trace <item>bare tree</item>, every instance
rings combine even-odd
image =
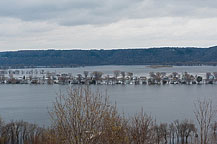
[[[194,113],[198,124],[199,125],[200,139],[200,143],[203,144],[208,144],[210,140],[209,135],[209,134],[211,127],[212,122],[214,119],[216,114],[216,110],[213,109],[212,101],[211,100],[207,101],[209,100],[202,100],[204,101],[198,100],[197,103],[193,104],[195,105],[195,109]]]
[[[154,72],[151,72],[149,73],[150,77],[155,78],[156,76]]]
[[[77,79],[79,84],[81,84],[82,79],[82,75],[81,74],[77,74]]]
[[[188,143],[188,137],[192,135],[193,134],[195,134],[197,130],[196,131],[195,125],[191,122],[187,123],[186,122],[187,127],[187,131],[186,129],[184,136],[185,134],[186,143]]]
[[[161,80],[162,80],[162,76],[160,72],[157,72],[155,76],[155,78],[158,84],[160,84]]]
[[[140,113],[136,115],[132,118],[131,123],[129,127],[130,133],[129,131],[130,142],[134,144],[153,144],[154,142],[154,127],[152,118],[144,113],[142,110]]]
[[[178,74],[177,72],[173,72],[172,74],[173,78],[177,78]]]
[[[0,116],[0,143],[3,143],[4,139],[2,136],[3,132],[4,122]]]
[[[192,78],[190,74],[186,72],[185,72],[183,76],[183,77],[185,81],[186,83],[187,81],[187,85],[188,83],[189,85],[192,80]]]
[[[87,79],[89,72],[87,71],[82,72],[84,73],[85,80],[86,79]]]
[[[121,72],[122,80],[122,84],[124,84],[125,80],[126,73],[123,71]]]
[[[160,132],[162,136],[164,139],[164,143],[167,144],[168,140],[167,142],[168,131],[168,127],[166,123],[161,123],[159,127],[160,128]]]
[[[181,133],[181,128],[179,120],[175,120],[174,123],[176,130],[176,134],[177,144],[179,144],[179,141]]]
[[[167,126],[166,124],[161,124],[159,125],[155,124],[154,128],[155,138],[155,142],[156,144],[160,144],[162,142],[167,143],[167,128],[166,130]]]
[[[173,123],[172,122],[169,126],[170,142],[170,144],[174,144],[175,142],[175,133],[176,131],[175,127]]]
[[[66,144],[73,143],[78,144],[83,143],[81,144],[98,143],[124,143],[126,135],[125,134],[125,130],[121,118],[118,114],[115,106],[111,105],[107,96],[105,96],[100,93],[96,92],[97,93],[92,93],[88,87],[79,87],[74,89],[70,89],[67,97],[61,94],[56,100],[53,105],[53,109],[50,112],[52,122],[52,126],[54,130],[54,134],[61,143]]]
[[[188,139],[190,135],[196,131],[195,125],[190,121],[186,120],[185,120],[181,122],[180,126],[180,130],[181,142],[182,144],[187,143],[188,143]]]
[[[121,72],[119,70],[115,70],[114,72],[113,70],[114,76],[117,80],[118,75],[119,77]]]
[[[217,121],[213,123],[212,126],[212,134],[213,132],[212,136],[213,134],[212,139],[213,142],[217,142]]]
[[[98,85],[98,81],[101,80],[103,73],[99,71],[95,71],[92,73],[94,80],[95,78],[95,80]]]
[[[1,130],[0,137],[0,143],[3,144],[40,144],[46,143],[48,144],[47,137],[45,136],[46,130],[37,126],[37,125],[21,121],[17,121],[13,122],[13,121],[9,123],[2,126],[0,130]],[[53,144],[55,144],[54,142]]]

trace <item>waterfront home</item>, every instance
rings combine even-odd
[[[141,84],[142,84],[146,85],[147,83],[147,77],[143,76],[139,76],[141,77],[139,78],[141,82]]]
[[[30,84],[43,84],[41,83],[40,83],[40,79],[36,77],[32,78],[31,77]]]
[[[87,85],[92,84],[102,84],[106,85],[123,84],[121,85],[132,84],[137,85],[141,84],[145,85],[146,84],[153,85],[158,84],[156,85],[175,84],[190,84],[188,85],[195,84],[217,84],[217,72],[212,72],[214,73],[207,72],[206,74],[194,75],[186,72],[184,73],[179,73],[175,72],[168,74],[164,72],[151,72],[150,71],[149,76],[137,76],[132,73],[120,72],[116,71],[116,73],[112,75],[106,75],[104,76],[102,72],[96,71],[92,72],[89,76],[85,73],[84,77],[80,74],[75,75],[74,77],[72,73],[60,73],[52,72],[40,70],[0,70],[0,84],[28,84],[26,83],[33,84],[83,84]]]

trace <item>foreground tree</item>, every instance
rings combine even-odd
[[[212,126],[212,140],[213,144],[215,142],[217,142],[217,131],[216,133],[217,129],[217,121],[213,123]]]
[[[174,144],[175,142],[175,135],[176,129],[173,123],[172,122],[169,126],[169,133],[170,137],[169,135],[170,139],[170,144]]]
[[[12,122],[5,124],[1,121],[0,133],[0,144],[56,144],[53,142],[49,141],[49,138],[47,134],[47,130],[43,128],[41,128],[34,124],[26,123],[28,122],[18,121]]]
[[[180,120],[175,120],[174,123],[175,128],[176,138],[177,144],[178,144],[181,136],[181,125],[179,121]]]
[[[187,144],[188,142],[188,140],[189,136],[190,136],[196,132],[196,130],[195,126],[191,121],[185,120],[181,122],[180,127],[181,142],[182,144],[186,143]]]
[[[203,144],[208,144],[210,141],[210,135],[211,125],[216,115],[216,110],[213,109],[212,101],[203,100],[203,101],[198,100],[198,101],[195,105],[195,109],[194,113],[198,124],[199,125],[200,139],[200,143]]]
[[[61,94],[56,100],[53,105],[53,110],[50,111],[50,114],[52,122],[52,129],[54,130],[56,138],[59,140],[58,143],[68,144],[71,143],[79,144],[104,143],[127,143],[126,132],[124,124],[124,120],[119,116],[117,112],[116,107],[111,105],[107,96],[102,94],[98,92],[93,94],[88,87],[82,88],[84,87],[78,87],[80,88],[70,89],[67,97]]]
[[[141,112],[133,117],[129,126],[129,134],[130,142],[134,144],[151,144],[155,143],[154,126],[152,118],[144,113],[142,110]]]

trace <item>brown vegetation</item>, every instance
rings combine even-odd
[[[197,105],[196,103],[195,106],[196,110],[194,111],[197,122],[198,122],[200,135],[200,143],[203,144],[207,144],[211,142],[212,140],[212,138],[210,134],[212,126],[212,123],[215,119],[216,115],[216,111],[213,107],[211,99],[210,101],[203,100],[205,101],[198,101]],[[215,129],[215,121],[213,128]],[[215,130],[214,131],[215,133]]]

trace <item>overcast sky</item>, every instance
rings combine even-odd
[[[0,0],[0,51],[28,49],[93,49],[130,48],[174,46],[181,47],[187,46],[202,47],[207,47],[217,45],[217,0]]]

